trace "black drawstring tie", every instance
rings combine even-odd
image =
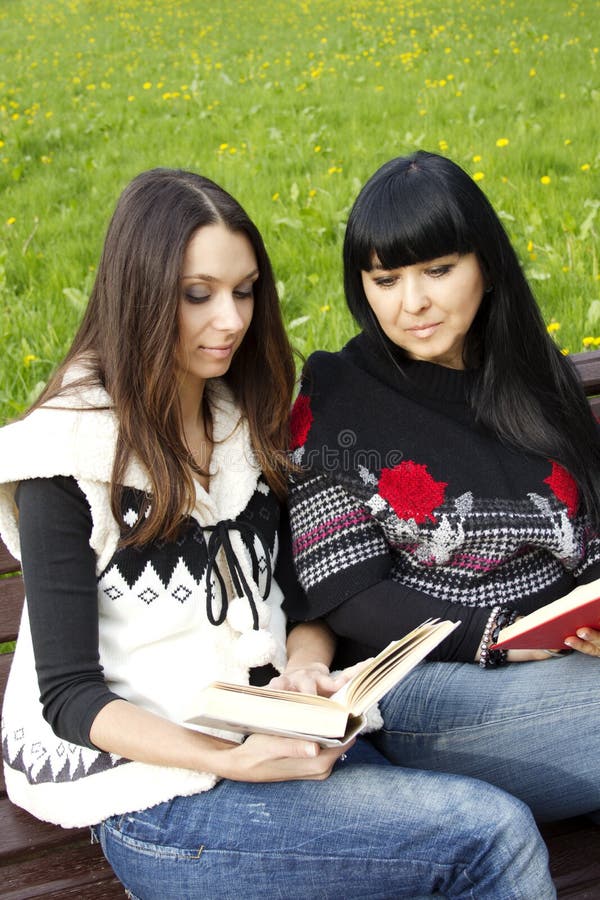
[[[242,567],[231,544],[230,531],[237,530],[249,552],[252,564],[252,577],[257,586],[259,577],[259,563],[254,544],[254,538],[258,537],[263,551],[266,564],[266,584],[263,598],[268,596],[271,588],[272,568],[269,550],[260,532],[247,522],[239,522],[232,520],[225,520],[213,525],[202,526],[204,530],[211,532],[208,544],[208,558],[206,574],[206,605],[207,617],[211,624],[218,626],[224,622],[228,611],[228,601],[226,585],[217,562],[218,551],[223,548],[233,587],[236,595],[246,597],[251,609],[254,630],[259,630],[259,617],[252,591],[247,581]],[[213,593],[211,579],[213,573],[220,586],[221,596],[221,606],[218,616],[213,613]]]

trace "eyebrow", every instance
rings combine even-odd
[[[196,273],[189,275],[183,275],[181,280],[186,280],[195,279],[205,281],[211,283],[220,280],[208,274]],[[243,282],[249,279],[260,276],[259,269],[257,268],[241,278],[237,283],[241,284]]]

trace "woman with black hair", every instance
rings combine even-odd
[[[336,665],[348,665],[371,654],[430,616],[460,620],[463,625],[381,703],[384,727],[372,739],[392,762],[472,775],[503,787],[527,802],[541,820],[600,811],[600,730],[600,632],[587,628],[568,638],[560,656],[549,651],[502,651],[489,648],[501,627],[600,575],[600,446],[596,426],[574,371],[551,340],[508,237],[485,195],[459,166],[440,156],[421,151],[384,164],[365,185],[351,210],[344,243],[344,279],[347,304],[363,331],[337,353],[317,353],[309,358],[293,415],[293,457],[303,471],[293,479],[290,501],[296,564],[307,597],[288,610],[297,620],[324,618],[337,637]]]
[[[89,825],[131,898],[143,900],[192,900],[197,897],[306,898],[481,896],[502,900],[554,897],[545,848],[527,806],[492,787],[466,778],[343,761],[333,770],[344,748],[323,749],[314,742],[253,733],[244,741],[231,731],[193,730],[184,723],[201,709],[202,689],[213,680],[264,683],[281,671],[291,686],[335,688],[321,660],[329,653],[330,637],[321,626],[297,626],[287,637],[281,601],[296,589],[283,504],[289,409],[295,374],[269,260],[257,228],[233,197],[209,179],[179,170],[156,169],[137,176],[123,192],[112,217],[87,311],[70,351],[34,407],[21,420],[0,430],[0,529],[7,545],[22,561],[27,598],[3,707],[3,752],[6,787],[11,800],[40,818],[66,826]],[[480,822],[481,797],[498,812],[490,822]]]

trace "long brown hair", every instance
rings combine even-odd
[[[89,384],[99,384],[107,390],[120,423],[111,481],[111,509],[119,522],[122,488],[128,462],[134,454],[148,472],[151,486],[149,509],[123,543],[140,545],[156,538],[173,539],[184,516],[194,507],[195,489],[183,436],[177,385],[178,310],[184,253],[193,234],[201,227],[218,223],[249,238],[258,262],[259,276],[254,286],[254,311],[250,327],[224,378],[231,388],[249,427],[253,448],[268,483],[280,498],[286,493],[288,418],[295,376],[292,352],[283,325],[271,264],[258,229],[235,199],[211,180],[190,172],[160,168],[141,173],[123,190],[110,223],[89,303],[72,346],[32,410],[52,398]],[[90,365],[90,375],[64,387],[65,370],[80,360]]]

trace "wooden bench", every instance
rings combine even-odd
[[[66,829],[40,822],[7,800],[3,776],[0,770],[0,896],[5,900],[23,900],[40,897],[61,899],[71,897],[86,900],[110,900],[124,897],[123,888],[115,877],[97,845],[90,844],[89,829]],[[552,872],[560,898],[576,900],[600,900],[600,828],[581,818],[544,826],[542,831],[550,851]],[[0,541],[0,643],[16,640],[23,599],[23,584],[18,565]],[[594,412],[600,419],[600,350],[570,356],[578,369]],[[0,704],[3,697],[12,654],[0,654]]]

